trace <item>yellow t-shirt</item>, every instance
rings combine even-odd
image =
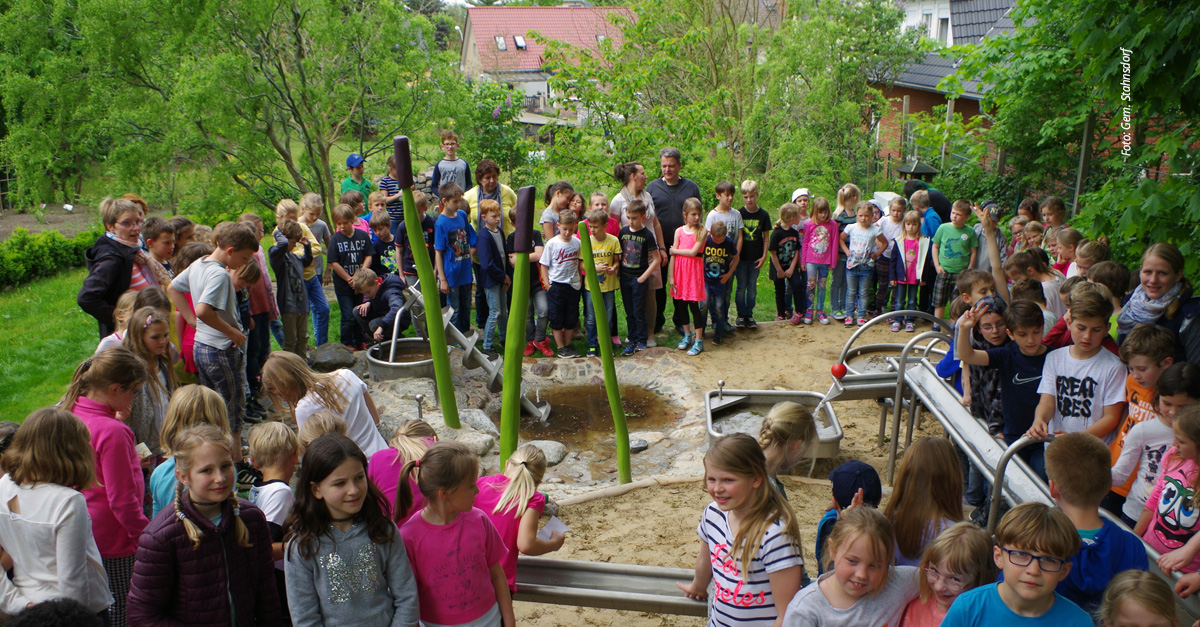
[[[597,278],[600,283],[600,293],[612,292],[619,288],[619,256],[622,251],[619,239],[608,234],[602,242],[590,235],[593,258],[597,266],[603,263],[612,266],[616,271],[612,273],[597,272]]]
[[[324,250],[321,242],[303,222],[297,221],[303,231],[304,239],[311,244],[311,252],[315,261],[316,257],[323,254]],[[312,279],[315,275],[315,263],[311,262],[304,267],[302,278],[306,281]],[[304,249],[303,242],[300,242],[292,249],[292,253],[299,257],[304,256]]]

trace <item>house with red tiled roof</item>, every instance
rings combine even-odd
[[[459,69],[470,77],[486,77],[497,82],[509,84],[525,94],[526,113],[522,115],[522,123],[539,125],[550,119],[541,113],[549,113],[547,104],[552,95],[549,86],[550,73],[544,69],[544,46],[530,35],[535,32],[548,39],[558,40],[583,49],[597,50],[601,41],[611,40],[614,46],[622,45],[623,35],[616,14],[632,19],[634,15],[627,7],[562,6],[509,6],[467,7]]]

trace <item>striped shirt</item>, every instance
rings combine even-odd
[[[797,566],[804,566],[799,542],[784,535],[782,526],[778,520],[768,528],[744,578],[740,562],[733,550],[734,535],[729,528],[727,515],[718,508],[715,503],[710,503],[705,509],[697,530],[701,538],[709,547],[714,589],[710,601],[708,626],[721,626],[772,625],[778,614],[770,587],[769,574]]]
[[[390,196],[398,194],[401,190],[397,180],[385,175],[379,182],[379,190]],[[393,221],[400,221],[404,219],[403,206],[402,198],[386,204],[386,209],[390,219]]]

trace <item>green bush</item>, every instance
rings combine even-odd
[[[54,229],[32,234],[26,228],[17,228],[8,239],[0,242],[0,287],[11,287],[36,278],[54,275],[63,270],[85,265],[84,252],[92,246],[99,235],[98,231],[85,231],[69,239]]]
[[[1009,175],[1000,176],[988,171],[975,163],[956,163],[947,165],[946,169],[933,178],[932,185],[952,201],[963,198],[980,203],[990,200],[998,201],[1006,213],[1014,214],[1023,196],[1023,184],[1013,176]]]

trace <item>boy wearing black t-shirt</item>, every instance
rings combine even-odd
[[[715,331],[714,344],[721,345],[727,324],[729,283],[739,263],[737,247],[732,238],[727,237],[727,224],[717,220],[712,226],[703,251],[705,282],[705,290],[707,306],[707,314],[712,316]]]
[[[622,252],[622,262],[619,273],[622,299],[627,319],[627,337],[623,355],[629,356],[646,348],[647,335],[646,300],[648,293],[648,281],[658,270],[660,261],[657,252],[658,247],[653,232],[644,226],[646,207],[642,200],[632,200],[624,209],[629,225],[621,229],[619,236]]]
[[[735,327],[755,329],[757,326],[754,316],[757,295],[756,291],[757,283],[762,266],[767,260],[767,239],[773,226],[768,213],[757,205],[759,190],[757,182],[752,180],[742,181],[740,189],[745,206],[738,210],[743,224],[743,245],[735,271],[736,291],[735,295],[736,315]]]
[[[354,308],[361,303],[361,296],[355,293],[351,284],[352,275],[361,268],[371,268],[374,251],[369,235],[354,226],[357,214],[351,206],[339,203],[331,212],[337,229],[330,240],[328,255],[328,264],[333,273],[334,290],[341,313],[340,340],[343,344],[355,350],[365,350],[364,341],[353,315]]]

